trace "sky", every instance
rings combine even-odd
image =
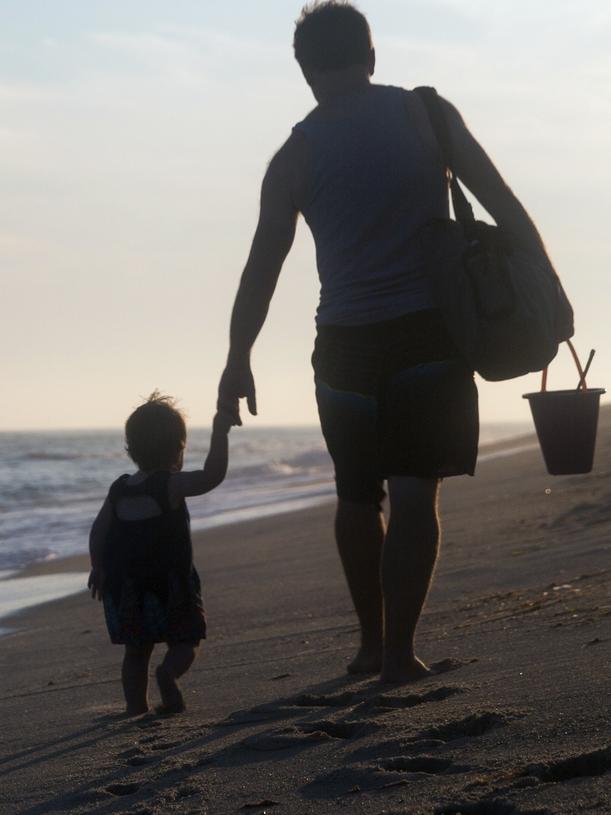
[[[0,0],[0,369],[3,385],[0,406],[0,430],[114,427],[155,387],[178,397],[192,424],[209,425],[227,349],[231,307],[257,218],[260,181],[271,156],[315,103],[292,55],[292,32],[302,4],[288,0],[248,0],[227,4],[185,0],[19,0]],[[364,0],[358,6],[369,18],[377,54],[376,82],[405,86],[432,85],[455,104],[537,224],[576,311],[576,348],[583,357],[596,347],[589,386],[611,385],[611,245],[608,236],[611,196],[611,6],[606,0],[446,1]],[[250,425],[309,424],[317,421],[310,361],[318,290],[313,244],[305,223],[300,222],[294,248],[286,263],[265,326],[252,352],[260,414]],[[538,375],[502,383],[478,382],[483,421],[528,420],[528,407],[521,394],[539,389]],[[566,347],[550,370],[550,388],[574,387],[578,380]]]

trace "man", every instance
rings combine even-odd
[[[338,501],[335,529],[338,548],[361,628],[361,645],[348,670],[355,673],[380,672],[383,682],[404,682],[424,676],[429,670],[415,654],[414,635],[435,566],[439,543],[438,494],[441,477],[474,472],[478,434],[477,395],[472,375],[457,354],[431,299],[418,232],[431,218],[448,216],[447,180],[435,137],[419,95],[399,88],[374,85],[375,54],[366,18],[347,2],[320,2],[304,9],[295,29],[295,56],[318,103],[272,159],[262,184],[260,217],[234,305],[227,364],[219,386],[219,402],[239,422],[239,398],[246,397],[249,412],[256,414],[255,386],[250,366],[250,350],[263,324],[281,268],[293,242],[298,214],[302,212],[314,236],[321,290],[313,364],[321,426],[335,466]],[[528,247],[543,248],[534,225],[451,104],[442,101],[453,146],[455,171],[497,222]],[[386,479],[390,505],[388,528],[380,510]]]

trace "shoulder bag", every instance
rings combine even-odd
[[[539,253],[520,248],[503,229],[475,219],[472,208],[454,175],[450,136],[442,106],[434,88],[419,87],[415,89],[425,106],[447,169],[453,206],[456,219],[438,219],[426,225],[421,234],[434,299],[444,318],[449,332],[463,356],[474,370],[488,381],[506,380],[544,369],[556,355],[559,343],[573,336],[573,311],[558,277],[543,250]]]

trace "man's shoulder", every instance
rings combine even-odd
[[[308,145],[307,140],[303,132],[294,129],[286,140],[276,152],[273,156],[268,166],[268,172],[267,174],[275,178],[281,178],[286,176],[293,177],[295,170],[301,168],[307,159],[308,153]]]
[[[320,112],[320,107],[321,106],[317,105],[311,109],[302,119],[297,122],[293,128],[293,132],[297,131],[298,132],[307,127],[311,122],[316,121],[319,116]]]
[[[284,190],[296,209],[300,211],[304,196],[304,192],[306,188],[309,163],[309,149],[304,134],[294,129],[289,137],[273,156],[268,166],[264,182],[264,187],[277,192]]]

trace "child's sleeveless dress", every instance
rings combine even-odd
[[[184,499],[176,509],[170,505],[168,495],[169,471],[156,471],[136,485],[128,484],[129,475],[123,475],[111,485],[108,497],[114,515],[107,540],[104,557],[105,582],[103,599],[106,621],[111,641],[118,644],[145,645],[160,642],[195,642],[206,637],[206,621],[202,603],[200,579],[193,564],[189,514]],[[117,515],[117,503],[122,497],[149,496],[157,503],[161,514],[142,520],[124,520]]]

